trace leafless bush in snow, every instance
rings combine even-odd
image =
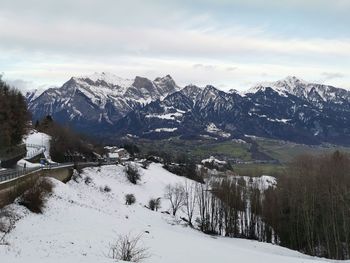
[[[149,204],[148,204],[150,209],[153,211],[156,210],[154,211],[159,211],[157,210],[161,207],[160,202],[161,204],[161,199],[159,198],[153,198],[149,200]]]
[[[133,184],[137,184],[141,179],[141,175],[139,170],[137,166],[129,163],[129,164],[126,165],[125,169],[125,173],[128,180],[129,181]]]
[[[134,195],[132,194],[126,194],[125,197],[125,204],[127,205],[131,205],[135,203],[136,201],[136,199]]]
[[[2,210],[0,210],[0,245],[8,245],[8,243],[6,240],[6,236],[14,229],[15,225],[16,219],[15,215],[9,211],[8,211],[4,209]]]
[[[120,235],[115,243],[110,246],[110,252],[109,256],[113,259],[126,261],[129,262],[140,262],[147,258],[151,257],[150,256],[148,252],[148,248],[143,247],[140,243],[141,241],[141,235],[139,235],[135,237],[133,237],[129,235]]]
[[[39,179],[37,183],[31,188],[24,193],[19,200],[19,204],[24,206],[34,213],[42,213],[45,204],[46,198],[53,190],[53,186],[51,182],[46,178],[41,178],[43,179]]]

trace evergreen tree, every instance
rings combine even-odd
[[[17,90],[8,86],[0,77],[0,149],[6,149],[21,143],[23,137],[27,132],[28,125],[29,121],[29,116],[25,99],[21,93]]]

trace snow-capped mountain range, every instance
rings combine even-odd
[[[77,77],[73,77],[65,83],[60,88],[50,88],[44,92],[38,97],[30,93],[26,95],[30,111],[33,113],[33,119],[40,119],[46,115],[50,115],[56,120],[60,122],[69,122],[79,130],[91,129],[98,132],[100,128],[107,127],[114,124],[121,118],[131,111],[140,108],[154,100],[163,98],[169,94],[180,89],[169,75],[162,78],[157,78],[153,81],[146,78],[138,77],[134,79],[123,79],[112,74],[103,72],[102,74],[96,73],[90,76]]]
[[[157,139],[178,136],[189,139],[194,138],[221,139],[236,138],[243,139],[248,135],[252,135],[312,144],[327,142],[346,145],[350,145],[350,91],[325,85],[310,83],[294,77],[289,77],[273,83],[261,83],[243,93],[238,92],[233,89],[228,92],[221,91],[212,86],[200,87],[193,85],[180,88],[169,75],[153,80],[137,76],[133,79],[124,79],[108,73],[96,73],[90,76],[82,77],[73,77],[61,87],[48,89],[39,96],[31,93],[27,94],[28,105],[33,115],[34,121],[50,114],[55,120],[64,123],[68,123],[81,132],[87,132],[105,139],[126,136]]]
[[[344,104],[349,103],[350,99],[350,92],[344,89],[336,88],[332,86],[311,83],[301,80],[294,76],[292,76],[276,82],[272,82],[262,83],[257,85],[245,93],[255,93],[259,90],[264,89],[267,87],[270,87],[281,94],[286,96],[289,94],[291,94],[306,100],[312,103],[316,103],[320,105],[325,102],[327,103]]]

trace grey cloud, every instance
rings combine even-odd
[[[215,70],[216,66],[212,65],[204,64],[194,64],[193,67],[195,69],[200,69],[209,70],[207,71],[211,70]]]
[[[345,77],[345,75],[341,73],[333,72],[323,72],[321,75],[327,80],[329,80],[343,78]]]
[[[126,74],[148,74],[152,75],[177,73],[178,79],[185,78],[184,82],[195,81],[209,82],[215,79],[229,83],[238,79],[251,79],[253,75],[260,78],[260,71],[269,72],[273,76],[294,74],[308,70],[308,75],[313,77],[320,76],[319,72],[336,72],[349,68],[350,54],[350,36],[344,35],[345,39],[333,38],[312,38],[311,36],[285,35],[281,32],[266,32],[260,23],[254,26],[254,20],[247,24],[222,15],[223,6],[242,3],[253,6],[264,5],[282,5],[273,0],[262,1],[254,0],[196,0],[192,1],[136,0],[63,0],[59,1],[43,0],[2,0],[0,12],[0,56],[0,68],[6,72],[10,72],[12,78],[40,80],[46,83],[53,80],[58,81],[64,80],[71,75],[104,70]],[[346,0],[317,0],[323,4],[328,3],[337,6],[342,2],[346,4]],[[295,0],[300,6],[309,1]],[[207,8],[213,4],[217,8]],[[290,3],[294,1],[279,1]]]
[[[230,71],[234,71],[238,69],[238,67],[229,66],[231,67],[227,67],[226,70],[230,72]]]
[[[36,87],[36,86],[32,81],[28,81],[20,79],[7,79],[5,75],[4,77],[4,81],[9,85],[19,90],[24,92],[35,89]]]
[[[6,77],[6,74],[4,77],[4,81],[9,85],[24,93],[28,92],[29,91],[33,91],[35,90],[42,91],[54,86],[47,84],[38,84],[33,81],[29,81],[21,79],[14,79]]]

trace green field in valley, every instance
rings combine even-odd
[[[203,139],[204,140],[184,140],[177,138],[163,140],[139,140],[137,144],[143,153],[156,152],[163,152],[173,156],[177,156],[186,155],[194,159],[198,162],[211,156],[221,160],[227,160],[232,164],[234,172],[241,175],[259,176],[264,174],[277,176],[283,172],[286,166],[292,160],[297,156],[303,154],[320,154],[331,153],[337,150],[350,153],[350,147],[346,147],[330,145],[321,145],[313,146],[263,138],[253,138],[258,145],[258,151],[267,155],[276,161],[276,163],[260,163],[259,160],[254,160],[252,153],[250,149],[251,143],[241,143],[234,140],[219,141]]]

